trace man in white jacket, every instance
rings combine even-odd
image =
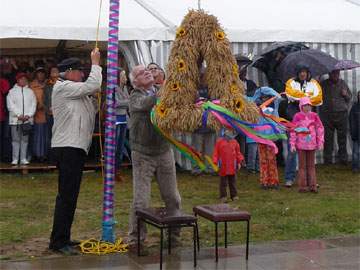
[[[17,83],[15,85],[9,92],[7,99],[7,106],[9,113],[9,125],[11,126],[12,146],[12,165],[17,165],[19,162],[19,152],[20,154],[20,163],[24,165],[29,164],[29,162],[26,158],[28,145],[29,134],[25,131],[24,124],[33,124],[33,117],[35,113],[36,109],[36,98],[32,90],[28,86],[28,81],[25,73],[18,73],[16,76]]]
[[[54,120],[52,142],[52,147],[59,172],[58,183],[58,192],[55,206],[53,227],[50,239],[49,248],[65,255],[74,255],[79,253],[73,247],[76,243],[70,240],[70,233],[77,202],[85,159],[91,144],[97,109],[97,103],[95,95],[100,89],[102,80],[101,67],[99,66],[100,58],[100,54],[98,49],[94,49],[91,53],[91,57],[92,65],[90,74],[86,81],[82,82],[84,75],[81,71],[80,60],[76,58],[70,58],[63,61],[58,66],[62,76],[65,80],[59,80],[55,83],[52,94],[52,107]]]

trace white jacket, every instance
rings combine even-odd
[[[88,153],[92,139],[97,109],[97,102],[95,98],[89,97],[100,90],[102,80],[101,67],[97,65],[92,65],[91,71],[88,78],[85,82],[75,82],[67,80],[63,81],[59,80],[54,84],[52,95],[52,107],[54,120],[54,124],[52,130],[52,138],[51,147],[71,147],[83,149],[87,153]]]
[[[16,84],[9,92],[7,96],[7,106],[9,113],[9,124],[12,125],[22,124],[22,121],[18,120],[18,116],[24,115],[30,116],[30,119],[26,122],[33,123],[33,117],[36,111],[36,107],[37,103],[36,98],[32,90],[28,86],[22,87]]]
[[[300,82],[296,81],[293,77],[286,82],[285,92],[290,102],[291,101],[298,101],[303,97],[309,97],[311,102],[312,107],[313,106],[318,106],[322,105],[322,89],[320,85],[315,79],[311,79],[310,81],[307,81],[301,86]]]

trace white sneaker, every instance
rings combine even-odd
[[[291,181],[286,181],[285,186],[289,188],[292,187],[293,182]]]
[[[13,165],[18,165],[18,160],[14,160],[10,163]]]
[[[25,165],[29,164],[29,160],[28,162],[26,159],[23,159],[23,161],[22,159],[20,163],[23,165]]]

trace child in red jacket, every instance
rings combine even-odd
[[[224,132],[224,137],[219,138],[216,143],[213,155],[213,162],[219,166],[220,186],[219,184],[220,195],[220,199],[223,203],[227,201],[227,193],[226,189],[228,183],[229,186],[230,196],[233,201],[238,199],[237,193],[236,182],[236,170],[241,168],[241,163],[244,159],[244,158],[240,151],[240,147],[237,141],[234,139],[236,135],[232,130],[226,129]]]

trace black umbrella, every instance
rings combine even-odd
[[[278,65],[286,55],[296,51],[310,49],[304,43],[298,42],[288,41],[283,42],[275,42],[271,44],[258,53],[255,57],[253,61],[252,66],[261,70],[267,74],[268,72],[273,73]],[[281,52],[281,57],[280,59],[277,52]]]
[[[277,70],[277,74],[282,81],[285,82],[290,78],[296,76],[297,68],[298,66],[303,65],[308,66],[312,76],[316,76],[325,74],[331,72],[339,61],[333,57],[329,54],[319,50],[311,49],[307,50],[303,50],[291,53],[285,57],[283,61],[280,64]]]
[[[260,51],[259,55],[264,56],[272,53],[278,51],[280,51],[287,55],[289,53],[301,50],[310,49],[305,44],[301,42],[286,41],[284,42],[275,42],[271,44],[265,48],[261,51]]]
[[[252,60],[251,60],[247,57],[241,54],[236,54],[235,57],[237,63],[242,66],[242,65],[246,65],[246,66],[252,63]]]

